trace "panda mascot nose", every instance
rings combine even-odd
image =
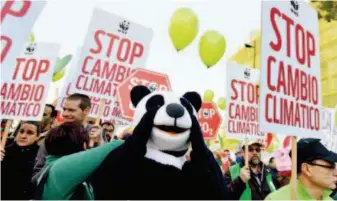
[[[167,114],[171,117],[176,118],[182,117],[183,116],[185,111],[184,112],[184,108],[180,105],[176,103],[172,103],[168,105],[167,104],[166,110]]]

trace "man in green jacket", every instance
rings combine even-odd
[[[297,200],[333,200],[330,196],[332,192],[330,189],[336,189],[337,175],[336,163],[337,161],[337,154],[330,151],[321,144],[319,139],[306,138],[300,140],[297,145],[297,172],[298,176],[297,185]],[[290,200],[291,187],[289,183],[289,185],[283,187],[277,191],[268,195],[265,200]]]

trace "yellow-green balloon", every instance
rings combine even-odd
[[[64,69],[63,71],[57,73],[53,75],[52,80],[54,82],[58,81],[58,80],[62,79],[65,73]]]
[[[223,35],[216,31],[212,30],[211,31],[207,31],[201,38],[199,44],[199,54],[202,61],[208,68],[215,65],[223,56],[225,52],[226,48],[226,41]]]
[[[211,90],[206,90],[204,93],[204,95],[203,100],[207,102],[210,101],[212,101],[214,97],[214,92]]]
[[[177,10],[176,10],[173,15],[169,26],[169,34],[173,44],[176,50],[179,51],[185,48],[186,47],[193,41],[197,34],[198,30],[198,18],[195,12],[192,10],[188,8],[181,8]]]
[[[217,104],[220,109],[225,110],[226,106],[226,99],[224,97],[220,97],[218,100]]]

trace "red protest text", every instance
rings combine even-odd
[[[28,11],[31,6],[31,1],[27,0],[28,1],[23,1],[19,2],[15,1],[6,1],[4,2],[1,10],[0,19],[0,24],[2,24],[4,20],[11,16],[13,17],[20,18],[26,15]],[[1,46],[3,47],[0,53],[1,55],[1,60],[0,62],[3,63],[13,43],[11,38],[2,34],[1,37]],[[22,4],[21,8],[20,9],[16,8],[19,7],[15,4]]]

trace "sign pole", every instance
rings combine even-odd
[[[245,138],[245,166],[248,167],[249,167],[248,152],[248,138]]]
[[[291,178],[291,200],[297,200],[297,141],[296,136],[292,136],[291,144],[291,148],[292,152],[291,155],[292,161]]]
[[[107,99],[101,99],[100,101],[99,112],[95,122],[95,125],[99,125],[100,121],[101,117],[102,118],[104,111],[106,100]],[[95,142],[93,141],[95,140],[91,139],[90,138],[89,147],[93,147]]]
[[[1,149],[4,150],[5,148],[5,147],[7,140],[9,131],[12,124],[13,120],[7,120],[3,136],[2,135],[1,145]]]

